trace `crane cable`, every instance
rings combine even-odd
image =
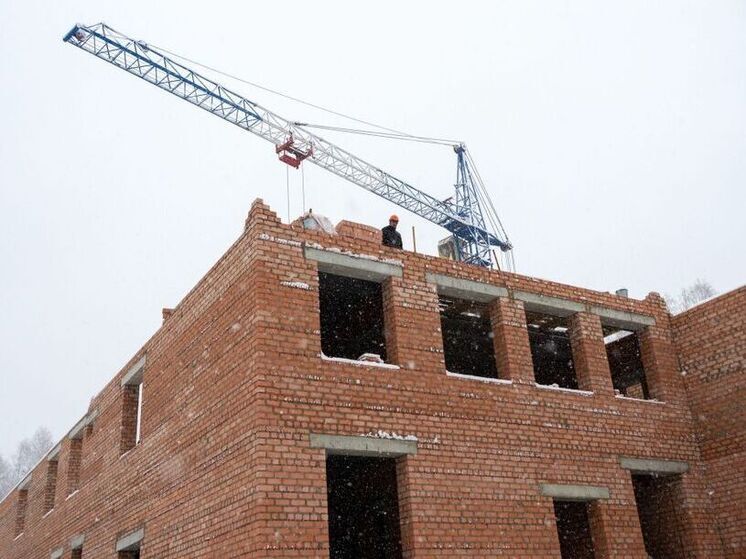
[[[465,149],[467,160],[473,172],[477,188],[477,196],[484,206],[487,218],[493,230],[501,233],[507,243],[511,244],[506,231],[490,197],[487,191],[478,169],[469,151]],[[506,268],[510,271],[515,271],[516,269],[514,249],[501,252],[506,261]]]
[[[451,146],[463,144],[462,142],[455,140],[436,138],[406,134],[399,134],[379,132],[369,130],[349,128],[299,122],[292,122],[293,125],[305,128],[312,128],[339,132],[356,134],[400,140],[417,142]]]
[[[385,131],[381,132],[359,129],[329,126],[297,122],[291,124],[306,128],[314,128],[345,133],[349,133],[400,140],[451,146],[458,145],[464,145],[463,142],[446,139],[414,135],[342,113],[314,103],[308,102],[298,98],[220,70],[216,68],[181,55],[158,45],[148,45],[148,49],[153,47],[170,55],[175,58],[203,68],[228,78],[265,91],[324,112]],[[490,198],[479,172],[469,152],[465,149],[467,158],[477,178],[478,196],[487,206],[488,218],[495,230],[499,230],[508,242],[507,234]],[[511,269],[515,269],[513,250],[508,250],[507,257]],[[305,207],[305,180],[302,176],[303,198]],[[289,211],[289,172],[287,179],[288,199],[288,213]]]
[[[288,223],[292,222],[291,221],[290,197],[290,190],[289,169],[290,169],[289,165],[286,165],[286,189],[287,205],[287,209]]]
[[[508,236],[491,199],[488,194],[480,173],[469,151],[465,149],[466,156],[477,179],[477,183],[480,190],[489,210],[489,212],[494,218],[496,222],[495,225],[498,225],[497,229],[504,235],[505,241],[509,242]]]
[[[305,166],[301,164],[301,182],[302,202],[302,206],[303,212],[305,215],[306,209],[305,185]]]
[[[362,124],[383,130],[391,134],[391,137],[404,140],[409,138],[413,141],[428,141],[431,143],[447,143],[452,146],[455,142],[438,138],[430,138],[422,136],[416,136],[394,129],[380,125],[342,113],[326,107],[306,101],[279,91],[239,77],[181,55],[160,46],[149,44],[148,48],[153,48],[166,53],[177,59],[184,61],[211,71],[234,80],[313,108]],[[377,135],[375,132],[341,128],[335,131],[355,133],[366,133],[370,135]],[[322,126],[297,123],[292,124],[310,127],[325,128]],[[331,131],[334,127],[327,127]],[[382,135],[382,137],[390,137],[388,136]]]

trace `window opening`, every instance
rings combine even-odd
[[[492,328],[487,304],[464,299],[439,297],[439,304],[445,363],[447,371],[474,376],[494,378],[498,377]]]
[[[371,457],[333,455],[327,457],[327,476],[330,559],[398,559],[402,558],[396,467],[396,459]]]
[[[321,345],[323,354],[329,357],[336,357],[357,360],[366,353],[380,356],[382,361],[386,361],[386,349],[384,329],[382,285],[374,282],[319,272],[319,290],[321,337]]]
[[[677,475],[632,474],[632,480],[644,543],[647,554],[652,557],[685,557],[689,548],[685,544],[684,538],[685,530],[684,519],[682,514],[683,504],[680,487],[681,477]]]
[[[123,454],[133,448],[140,440],[140,430],[142,414],[142,381],[135,384],[126,384],[122,386],[122,419],[120,449],[120,454]]]
[[[570,501],[554,500],[554,509],[562,559],[593,559],[595,555],[589,519],[588,502],[582,501]]]
[[[141,439],[141,431],[142,413],[143,391],[143,384],[142,382],[137,385],[137,406],[136,423],[136,427],[135,444],[139,443]]]
[[[535,379],[537,384],[577,390],[579,386],[573,360],[572,351],[568,330],[568,317],[560,317],[537,312],[526,311],[526,318]]]
[[[604,325],[603,329],[605,346],[614,389],[622,395],[642,399],[651,399],[642,360],[639,339],[635,332]]]

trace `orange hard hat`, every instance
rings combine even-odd
[[[389,219],[389,221],[393,221],[398,222],[399,220],[398,216],[396,214],[392,214]]]

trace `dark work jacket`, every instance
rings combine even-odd
[[[383,245],[392,247],[402,249],[402,240],[401,235],[397,232],[395,228],[389,225],[382,229],[382,239]]]

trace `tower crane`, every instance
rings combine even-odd
[[[308,130],[308,125],[290,121],[183,65],[165,54],[164,50],[125,36],[103,23],[89,26],[77,24],[65,35],[63,40],[178,97],[274,144],[279,160],[296,169],[306,160],[392,202],[448,230],[452,235],[453,256],[458,260],[483,267],[498,265],[492,246],[506,253],[510,262],[512,247],[465,145],[460,143],[453,146],[457,159],[455,196],[440,200],[352,154]]]

